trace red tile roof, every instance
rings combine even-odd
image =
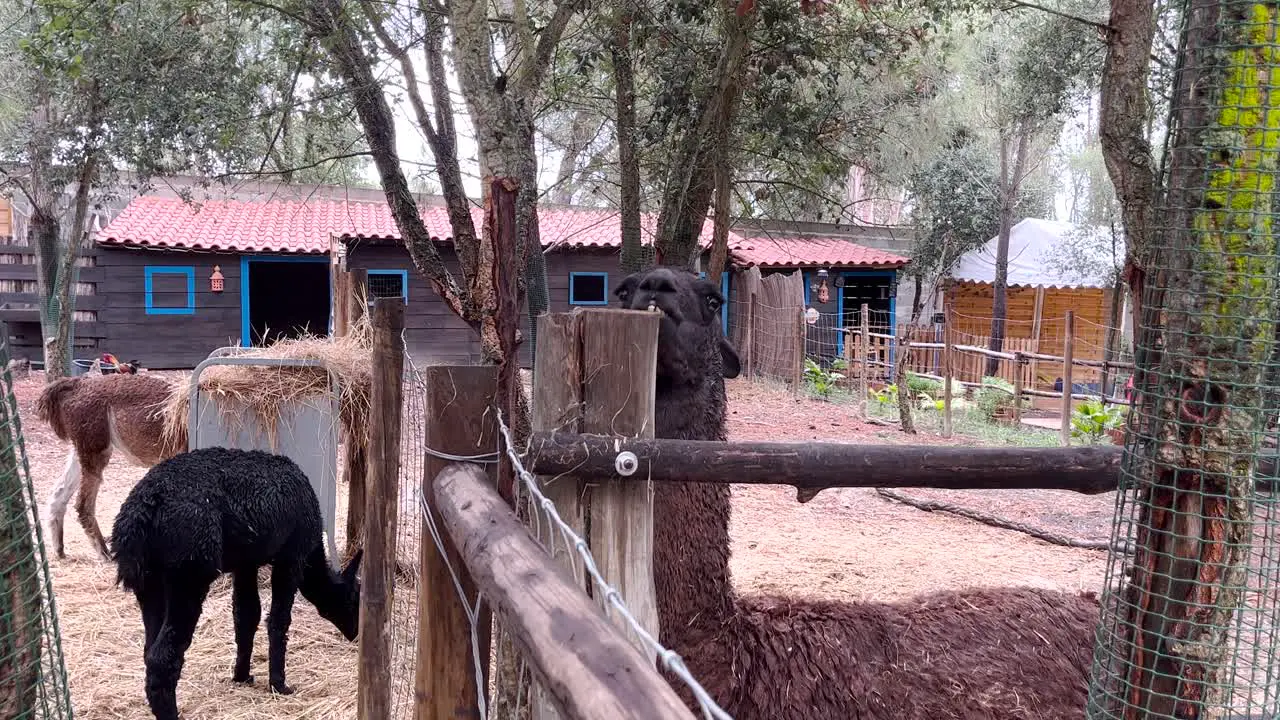
[[[230,200],[204,200],[197,209],[179,199],[148,196],[136,198],[96,236],[99,244],[212,251],[303,253],[328,253],[331,236],[372,239],[399,239],[399,232],[386,204],[323,200],[254,202]],[[616,211],[584,208],[545,207],[539,209],[539,229],[544,247],[620,247],[620,216]],[[428,205],[421,210],[424,223],[434,239],[448,239],[452,233],[445,207]],[[652,242],[654,218],[648,215],[642,222],[645,242]],[[478,231],[483,219],[483,209],[472,207],[472,215]],[[712,229],[710,221],[703,226],[702,243],[710,244]],[[730,248],[737,246],[740,239],[731,235]]]
[[[207,200],[194,207],[177,198],[137,197],[96,236],[98,244],[226,252],[329,253],[332,237],[396,240],[401,236],[387,207],[381,203],[325,200],[256,202],[233,200]],[[738,264],[783,267],[822,265],[898,266],[907,263],[907,259],[838,239],[777,238],[746,238],[731,232],[729,242],[733,261]],[[620,247],[620,215],[614,210],[552,206],[539,208],[539,228],[544,247]],[[445,207],[433,205],[422,208],[423,221],[434,239],[447,240],[452,234]],[[645,243],[652,242],[655,216],[641,219]],[[704,246],[711,244],[712,222],[705,222],[700,239]],[[484,211],[473,206],[472,215],[479,231]]]
[[[860,245],[841,238],[785,237],[755,237],[745,242],[746,247],[735,249],[732,254],[736,263],[747,266],[756,265],[762,268],[778,268],[812,266],[861,266],[897,268],[909,263],[909,259],[889,252]]]

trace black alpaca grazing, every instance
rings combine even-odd
[[[931,594],[901,603],[832,602],[783,597],[741,597],[734,591],[729,570],[730,488],[726,484],[655,483],[654,569],[661,642],[681,655],[711,697],[737,720],[941,720],[945,719],[1014,720],[1083,718],[1094,625],[1099,611],[1095,597],[1029,588],[982,588]],[[616,292],[624,308],[661,310],[656,395],[656,437],[695,440],[726,440],[724,379],[738,376],[739,358],[724,337],[718,314],[725,301],[715,285],[683,270],[661,267],[625,278]],[[687,703],[697,709],[682,683],[672,682]]]
[[[298,591],[350,641],[357,637],[360,587],[357,574],[361,555],[358,551],[340,575],[331,569],[324,550],[319,502],[306,476],[291,459],[260,451],[208,448],[180,454],[153,467],[128,495],[114,522],[112,541],[118,584],[135,593],[145,624],[146,697],[157,720],[177,720],[176,685],[211,583],[222,573],[232,573],[236,658],[233,681],[252,684],[249,668],[254,636],[261,617],[257,569],[271,565],[271,604],[267,622],[269,645],[269,683],[273,692],[292,694],[285,677],[286,644],[294,598]]]

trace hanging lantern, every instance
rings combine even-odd
[[[824,304],[828,303],[830,300],[830,291],[825,279],[824,279],[818,290],[817,297],[819,303]]]
[[[212,292],[219,293],[224,291],[224,277],[220,271],[220,266],[215,265],[212,273],[210,277],[210,288]]]

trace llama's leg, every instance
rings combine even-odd
[[[85,453],[81,455],[81,471],[83,475],[76,505],[77,517],[85,533],[103,560],[110,561],[111,557],[106,541],[96,520],[96,502],[100,487],[103,481],[103,474],[111,456],[111,449],[94,453]]]
[[[50,534],[56,557],[65,560],[64,527],[66,510],[72,496],[81,485],[81,467],[74,446],[68,454],[62,475],[52,492],[48,508]]]
[[[183,578],[186,582],[180,586],[170,586],[167,591],[164,622],[145,656],[146,680],[146,695],[151,709],[157,720],[179,720],[176,698],[176,688],[184,664],[185,654],[191,643],[194,632],[211,579],[193,578]]]
[[[269,677],[271,689],[277,693],[287,695],[293,693],[293,689],[286,684],[285,665],[288,632],[291,622],[291,612],[300,581],[300,571],[291,567],[273,565],[271,574],[272,594],[270,609],[267,621],[267,627],[269,643]]]
[[[255,633],[261,618],[261,605],[258,591],[257,572],[255,568],[235,572],[233,576],[233,616],[235,628],[236,658],[233,674],[233,682],[249,684],[254,683],[254,677],[249,673]]]
[[[156,587],[157,583],[153,583],[144,590],[136,590],[135,595],[143,617],[145,635],[144,654],[151,648],[164,622],[165,616],[165,601],[163,589]]]

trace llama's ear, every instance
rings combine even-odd
[[[363,554],[363,548],[359,548],[355,552],[342,572],[343,579],[349,583],[355,581]]]
[[[638,274],[632,274],[623,279],[613,293],[621,302],[623,306],[627,306],[633,294],[638,283]]]
[[[730,379],[738,377],[741,371],[740,359],[735,349],[726,337],[721,336],[719,339],[719,345],[722,362],[722,371],[723,377]]]

